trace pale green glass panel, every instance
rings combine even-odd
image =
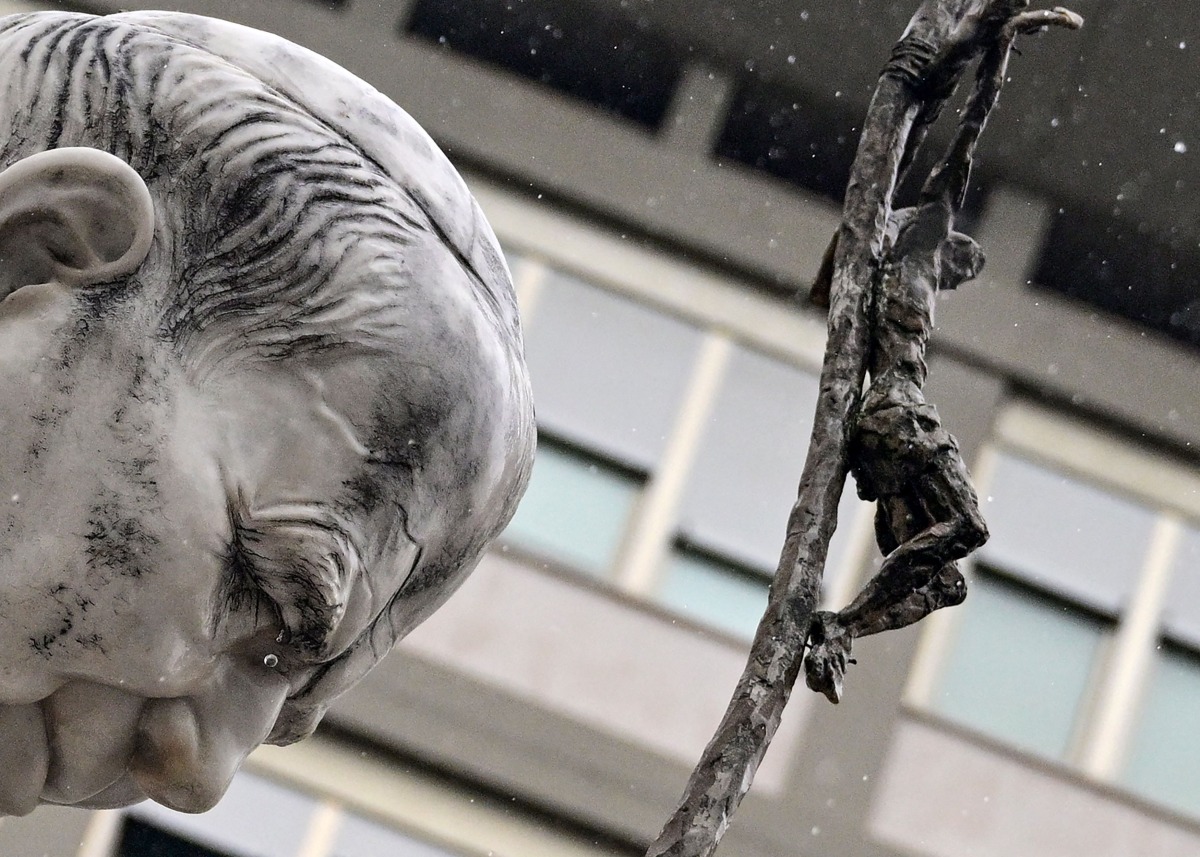
[[[658,593],[658,600],[669,609],[719,629],[747,639],[751,639],[767,604],[768,581],[747,575],[717,561],[685,552],[677,552],[669,559]]]
[[[1163,650],[1144,703],[1144,707],[1134,734],[1122,779],[1130,787],[1141,794],[1193,815],[1200,815],[1200,734],[1196,727],[1200,720],[1200,662],[1195,655],[1171,648]]]
[[[967,601],[958,609],[958,631],[951,642],[932,703],[934,711],[1029,751],[1052,757],[1063,757],[1068,750],[1092,669],[1106,626],[1099,619],[995,578],[979,575],[971,583]]]
[[[609,573],[622,540],[641,486],[639,480],[565,447],[543,440],[539,447],[530,484],[514,518],[503,535],[506,541],[589,574],[605,576]]]

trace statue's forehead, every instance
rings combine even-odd
[[[116,15],[110,19],[147,27],[195,45],[251,75],[334,129],[390,178],[423,213],[435,234],[471,268],[480,285],[483,299],[500,305],[505,324],[516,331],[516,308],[510,294],[509,276],[496,238],[461,177],[427,133],[406,112],[373,87],[323,57],[276,36],[228,22],[179,13],[139,12]]]
[[[274,35],[228,22],[192,15],[163,12],[136,12],[106,17],[106,21],[125,22],[179,39],[213,54],[215,60],[247,73],[335,129],[401,185],[423,198],[445,215],[436,218],[452,243],[466,247],[473,237],[470,213],[474,202],[453,167],[424,130],[403,110],[373,87],[323,57]]]

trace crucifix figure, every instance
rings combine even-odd
[[[821,611],[813,616],[805,662],[806,684],[835,703],[840,700],[853,639],[910,625],[937,609],[963,602],[967,586],[955,563],[986,542],[988,534],[970,478],[955,441],[922,391],[927,373],[925,354],[932,327],[935,295],[976,277],[983,267],[984,256],[976,241],[952,228],[966,192],[976,145],[1005,78],[1009,50],[1017,34],[1052,25],[1079,27],[1082,19],[1066,10],[1020,12],[1003,25],[995,44],[981,60],[975,86],[946,156],[928,178],[915,205],[894,211],[890,216],[875,290],[872,342],[868,365],[871,380],[850,430],[849,464],[861,499],[876,501],[876,540],[885,557],[881,568],[849,605],[837,612]],[[894,59],[901,74],[907,65],[934,60],[920,46],[901,43]],[[831,252],[814,289],[815,300],[828,299]],[[920,117],[910,145],[918,144],[931,117]]]

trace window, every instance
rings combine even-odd
[[[766,574],[774,570],[779,554],[788,513],[794,500],[808,444],[818,389],[816,374],[741,346],[733,351],[707,421],[683,499],[680,527],[687,540]]]
[[[529,487],[516,515],[506,531],[506,537],[540,555],[547,555],[577,570],[603,577],[613,567],[641,487],[641,479],[615,466],[543,435],[540,439],[534,470]]]
[[[338,803],[320,800],[262,777],[242,772],[237,775],[228,793],[214,809],[201,815],[184,815],[154,804],[143,804],[121,813],[112,857],[296,857],[301,854],[328,857],[456,857],[460,854],[359,815]],[[322,772],[307,770],[308,780]]]
[[[1197,266],[1200,260],[1196,245],[1173,233],[1154,234],[1141,216],[1104,205],[1088,210],[1075,205],[1058,208],[1040,251],[1034,284],[1108,311],[1192,345],[1200,347],[1200,302],[1197,298]]]
[[[1164,609],[1162,640],[1156,648],[1154,661],[1121,775],[1122,781],[1137,792],[1195,816],[1200,816],[1200,783],[1194,775],[1200,762],[1200,685],[1200,597],[1200,528],[1187,528],[1180,543]]]
[[[532,376],[540,426],[554,436],[634,468],[653,470],[660,462],[677,412],[681,406],[701,341],[701,332],[692,325],[568,275],[549,270],[535,306],[525,314],[527,362]]]
[[[801,362],[770,355],[748,341],[564,273],[539,260],[508,251],[524,299],[527,353],[542,436],[529,490],[504,537],[506,543],[532,555],[598,579],[723,632],[749,639],[761,617],[806,453],[818,387],[816,372]],[[862,507],[851,488],[845,492],[840,527],[828,561],[829,578],[847,562],[852,531]]]
[[[1193,815],[1200,815],[1200,784],[1195,775],[1200,759],[1200,739],[1197,735],[1197,725],[1200,721],[1200,658],[1195,651],[1168,644],[1161,649],[1145,699],[1126,765],[1121,776],[1122,781],[1137,792]]]
[[[1067,756],[1081,715],[1088,684],[1109,625],[1103,619],[1001,576],[982,572],[972,581],[968,599],[962,607],[961,628],[948,655],[934,707],[941,713],[1021,747],[1051,757]]]
[[[716,147],[717,155],[763,171],[841,204],[858,141],[862,110],[860,105],[783,87],[748,77],[737,90]]]
[[[549,0],[524,0],[518,3],[502,0],[418,0],[407,27],[410,33],[553,88],[565,94],[653,129],[661,123],[683,68],[670,43],[631,16],[606,8],[593,13],[579,7],[565,8]]]
[[[714,150],[717,157],[742,164],[796,186],[841,206],[858,144],[865,105],[855,97],[843,97],[843,93],[824,90],[807,90],[773,81],[767,72],[744,77],[734,95]],[[981,215],[987,192],[982,179],[974,177],[955,225],[968,233]],[[924,147],[915,155],[918,159],[910,175],[927,176],[941,153],[939,146]],[[901,205],[914,198],[919,189],[911,180],[902,187]]]
[[[207,848],[134,818],[129,818],[123,826],[120,842],[115,857],[229,857],[226,853]]]
[[[241,772],[235,778],[224,798],[209,812],[199,815],[182,814],[150,802],[137,805],[128,811],[122,841],[119,857],[275,857],[293,857],[300,852],[312,817],[319,804],[314,798],[293,791],[266,779]]]
[[[390,828],[355,815],[348,815],[340,826],[331,857],[455,857],[450,852],[413,838]]]
[[[1066,758],[1077,748],[1073,742],[1084,715],[1089,682],[1105,640],[1110,637],[1139,580],[1155,519],[1152,510],[1019,456],[998,453],[981,499],[992,537],[977,555],[977,574],[961,616],[958,638],[951,644],[933,706],[938,711],[1021,746],[1053,757]]]
[[[735,568],[722,559],[682,548],[675,551],[668,561],[656,594],[657,600],[680,613],[735,635],[750,636],[760,620],[767,605],[769,582],[763,575],[747,570]]]
[[[1119,783],[1144,796],[1200,818],[1200,791],[1193,774],[1200,761],[1200,735],[1191,725],[1200,714],[1200,517],[1195,506],[1197,475],[1171,462],[1108,446],[1090,431],[1060,426],[1040,417],[1024,421],[1024,432],[1011,429],[1022,420],[1000,421],[1004,450],[989,452],[977,475],[992,539],[976,555],[969,570],[970,594],[964,606],[934,618],[928,633],[930,671],[916,671],[911,699],[927,709],[1025,751],[1066,763],[1102,780]]]

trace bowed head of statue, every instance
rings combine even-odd
[[[41,12],[0,19],[0,338],[0,736],[0,814],[25,814],[41,803],[113,808],[150,798],[182,811],[202,811],[217,802],[247,753],[262,742],[284,744],[309,735],[331,703],[453,592],[512,514],[528,477],[535,433],[512,284],[494,235],[459,176],[426,134],[396,104],[334,64],[279,37],[182,13],[139,13],[105,17]]]

